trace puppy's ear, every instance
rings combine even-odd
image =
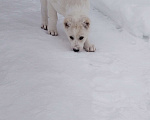
[[[82,17],[81,21],[82,19],[82,24],[85,29],[89,29],[90,25],[90,19],[87,17]]]
[[[64,20],[64,26],[67,30],[71,25],[72,20],[71,17],[66,17]]]

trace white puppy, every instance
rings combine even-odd
[[[41,0],[41,5],[42,23],[42,27],[40,28],[47,29],[48,29],[48,33],[52,35],[52,36],[56,36],[58,35],[56,26],[57,22],[57,12],[65,17],[64,22],[64,28],[68,38],[71,44],[72,49],[76,52],[80,51],[84,48],[85,50],[89,52],[93,52],[96,50],[94,46],[95,45],[90,44],[88,38],[89,31],[90,25],[90,20],[88,17],[90,7],[89,0]]]

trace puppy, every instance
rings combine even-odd
[[[94,45],[92,44],[90,44],[88,37],[90,26],[90,20],[88,16],[90,8],[90,5],[89,0],[41,0],[41,8],[42,20],[42,24],[41,28],[45,29],[46,31],[48,28],[48,33],[53,36],[57,36],[58,34],[56,26],[57,24],[58,17],[57,16],[57,12],[65,17],[64,22],[64,29],[71,44],[71,47],[73,51],[78,52],[83,50],[81,49],[85,49],[88,52],[94,52],[96,49]]]

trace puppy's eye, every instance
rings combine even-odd
[[[70,36],[70,39],[73,40],[74,40],[74,37]]]
[[[84,38],[82,35],[79,39],[79,40],[83,40]]]

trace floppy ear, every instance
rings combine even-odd
[[[85,29],[89,29],[90,25],[90,19],[87,17],[83,17],[82,20],[82,24]]]
[[[71,25],[71,21],[72,21],[71,17],[66,17],[64,20],[64,26],[67,30]]]

